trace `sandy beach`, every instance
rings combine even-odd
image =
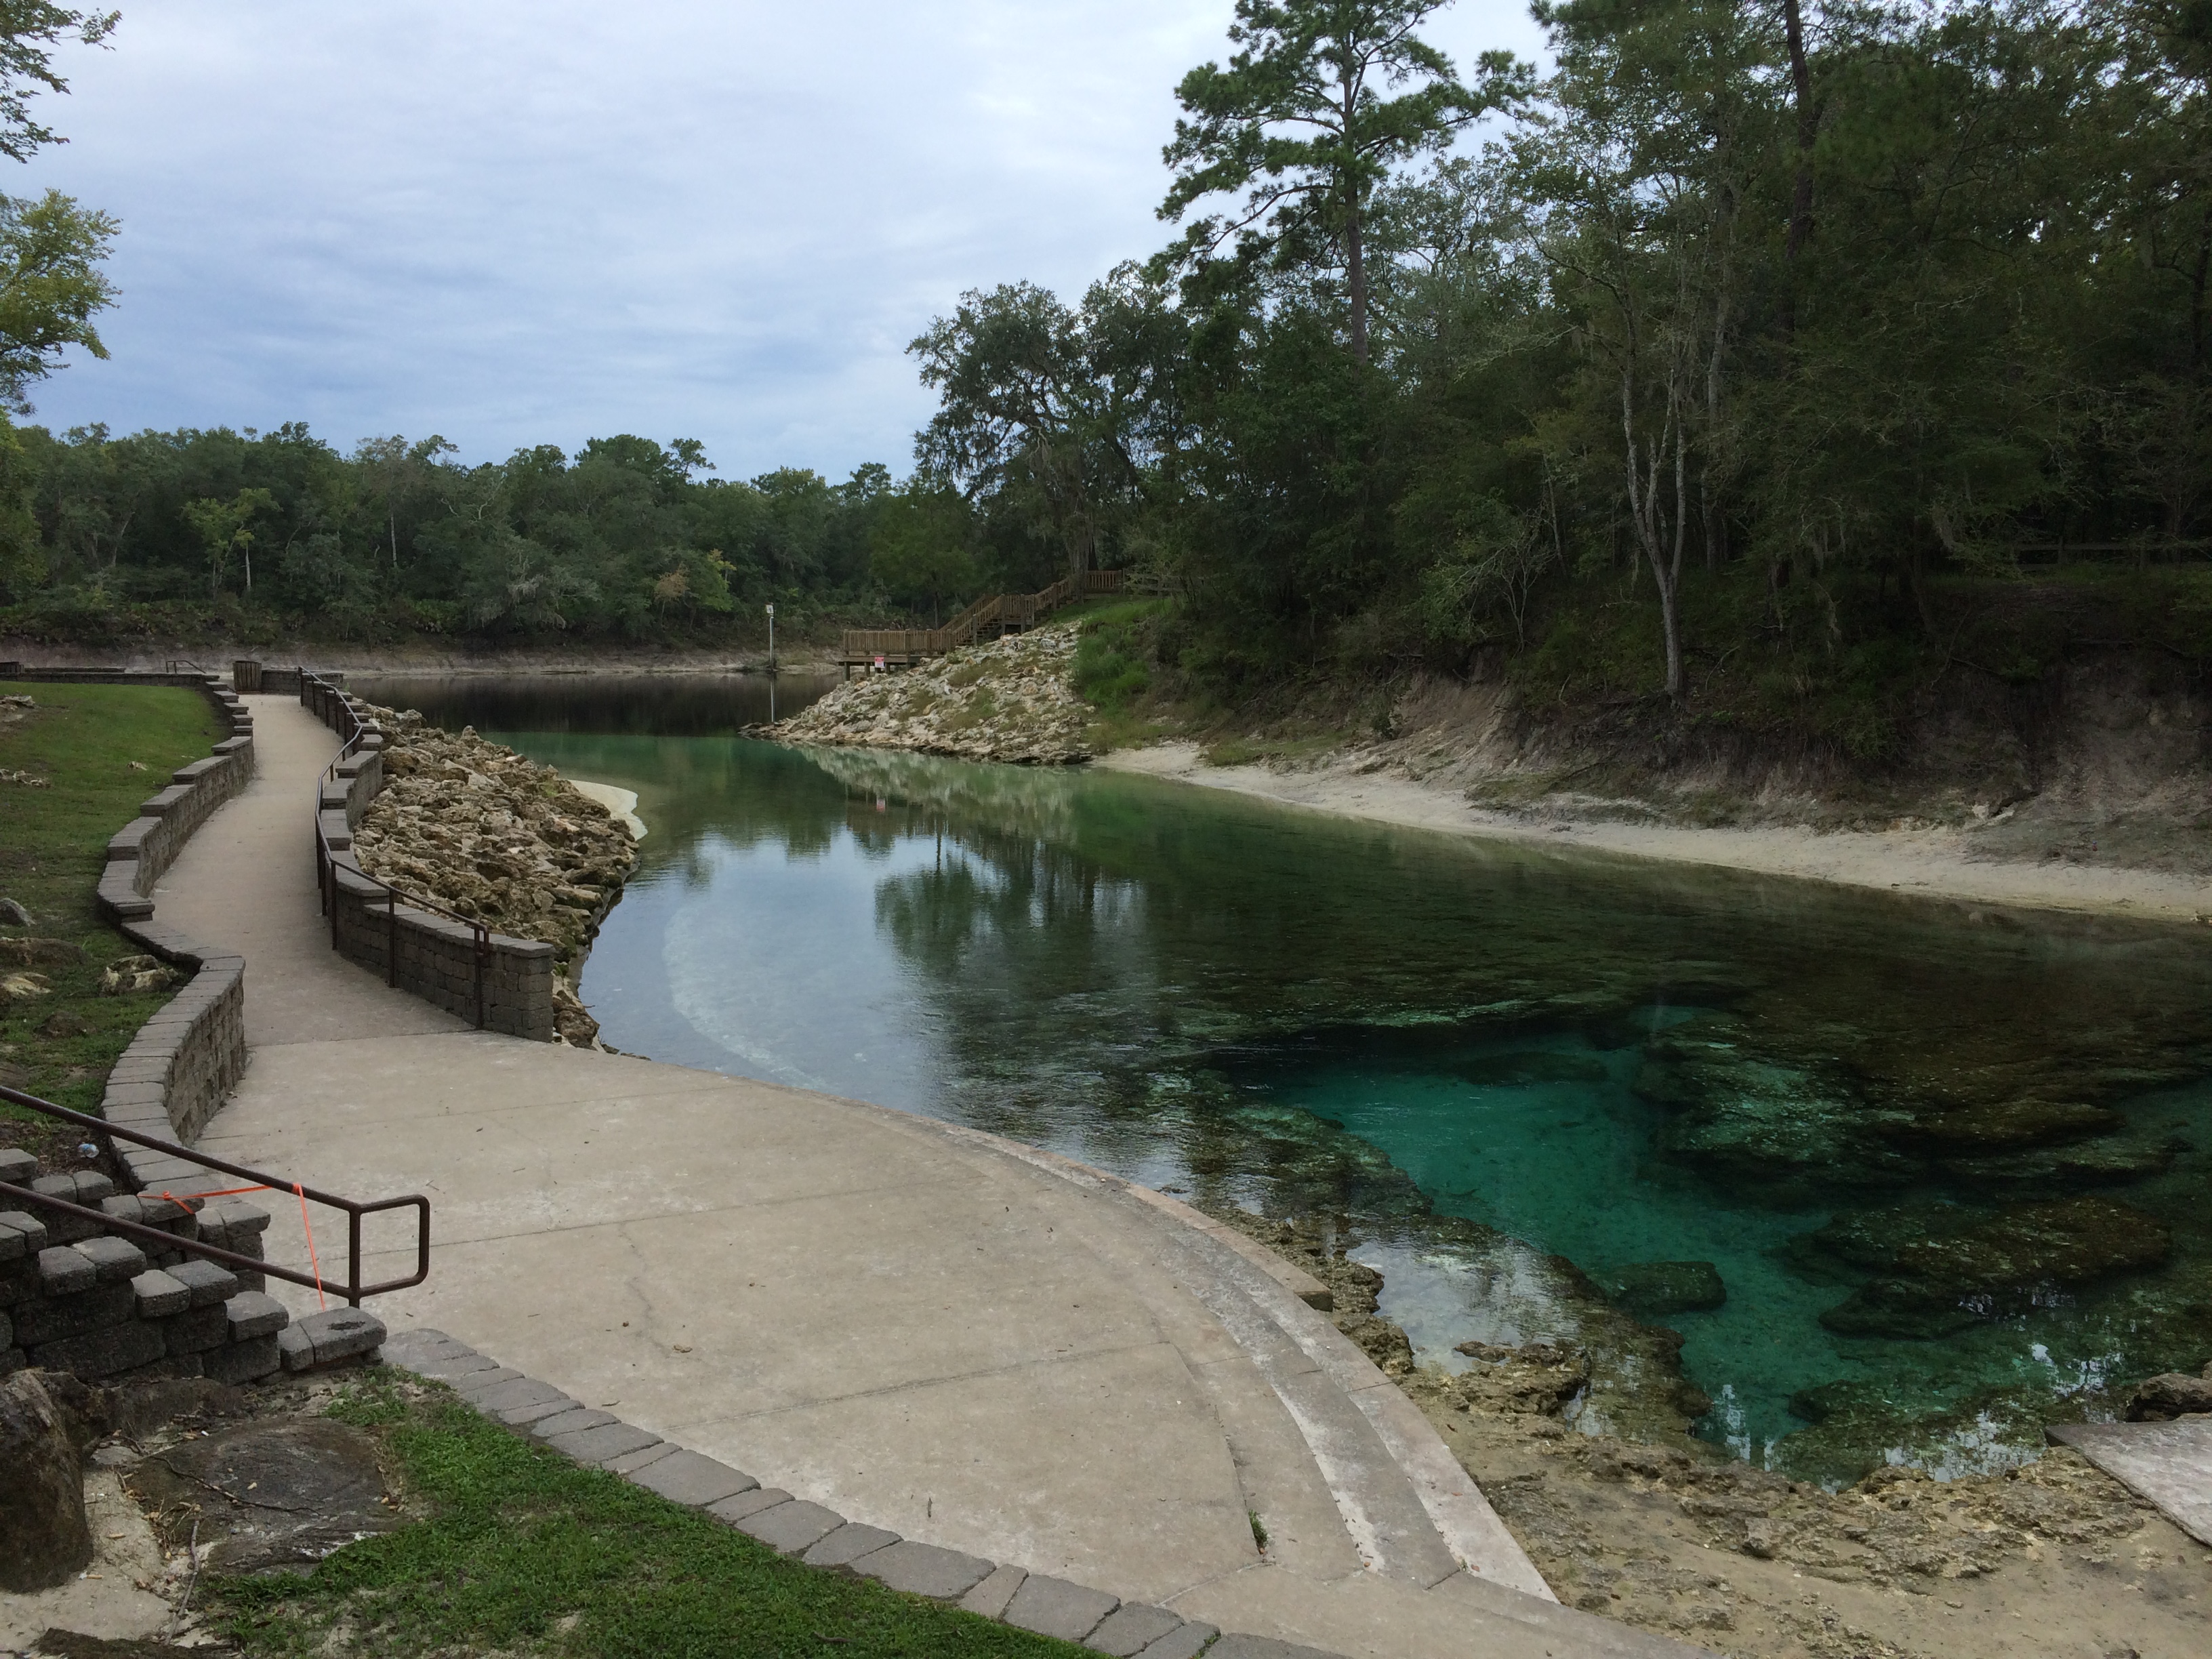
[[[1620,854],[1722,867],[1954,900],[2198,924],[2212,921],[2212,884],[2182,874],[2079,862],[2061,857],[2005,861],[1978,856],[1971,832],[1948,828],[1873,832],[1774,826],[1714,828],[1609,822],[1541,823],[1471,805],[1458,793],[1377,770],[1361,770],[1358,756],[1337,757],[1309,769],[1277,770],[1264,765],[1210,766],[1194,744],[1173,742],[1108,754],[1095,763],[1103,767],[1221,789],[1311,811],[1449,833],[1580,847]]]

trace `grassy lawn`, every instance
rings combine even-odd
[[[98,989],[101,968],[137,949],[97,917],[94,898],[106,842],[181,764],[204,757],[224,732],[204,697],[180,688],[0,683],[0,695],[28,695],[34,709],[0,709],[0,771],[45,781],[46,787],[0,780],[0,896],[19,902],[33,920],[28,927],[0,918],[0,984],[13,979],[13,991],[0,991],[0,1081],[80,1110],[96,1110],[107,1073],[141,1024],[173,991],[103,996]],[[27,1146],[41,1154],[77,1138],[50,1130],[46,1121],[0,1104],[0,1145]]]
[[[214,1625],[252,1656],[455,1653],[717,1659],[728,1656],[1020,1656],[1026,1659],[1073,1659],[1084,1651],[854,1578],[805,1567],[718,1522],[598,1471],[581,1468],[489,1421],[443,1390],[374,1370],[331,1407],[331,1415],[374,1432],[416,1520],[395,1532],[346,1546],[308,1573],[220,1580],[207,1591]]]

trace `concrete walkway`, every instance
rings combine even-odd
[[[477,1033],[336,957],[319,915],[308,826],[313,783],[336,739],[289,698],[252,697],[261,776],[202,829],[157,892],[162,918],[247,957],[248,1074],[200,1142],[206,1150],[364,1199],[420,1190],[433,1201],[435,1252],[428,1283],[374,1304],[393,1330],[433,1325],[581,1400],[866,1523],[1172,1607],[1185,1617],[1358,1656],[1685,1652],[1559,1605],[1415,1407],[1294,1291],[1298,1277],[1169,1200],[1011,1143],[872,1106],[702,1072]],[[272,1258],[306,1263],[298,1211],[273,1204]],[[406,1271],[397,1237],[372,1232],[373,1277]],[[325,1266],[344,1247],[342,1229],[317,1223]]]

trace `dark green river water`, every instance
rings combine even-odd
[[[659,1059],[829,1091],[959,1121],[1061,1152],[1200,1201],[1328,1218],[1388,1279],[1383,1311],[1406,1326],[1422,1358],[1458,1368],[1455,1343],[1566,1339],[1590,1346],[1615,1386],[1592,1391],[1581,1426],[1634,1431],[1688,1399],[1698,1432],[1760,1462],[1835,1481],[1886,1457],[1951,1473],[2032,1456],[2048,1417],[2109,1412],[2112,1385],[2212,1354],[2212,931],[2089,922],[1875,896],[1347,823],[1109,772],[1025,770],[854,751],[794,751],[727,734],[766,713],[761,683],[630,688],[363,683],[367,695],[479,726],[572,775],[635,789],[648,831],[638,871],[600,936],[580,985],[611,1044]]]

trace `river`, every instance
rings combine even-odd
[[[580,986],[611,1044],[657,1059],[827,1091],[957,1121],[1060,1152],[1202,1203],[1322,1217],[1387,1279],[1383,1304],[1427,1361],[1460,1368],[1457,1343],[1565,1340],[1594,1352],[1601,1379],[1579,1411],[1581,1427],[1634,1431],[1688,1401],[1697,1432],[1757,1462],[1834,1484],[1887,1457],[1951,1474],[2032,1457],[2047,1418],[2108,1410],[2107,1383],[2212,1357],[2212,940],[2187,930],[1945,904],[1347,822],[1125,774],[1005,768],[861,751],[795,751],[735,734],[768,713],[762,680],[360,681],[364,694],[478,728],[572,775],[634,789],[650,835]],[[783,714],[822,687],[785,678]]]

